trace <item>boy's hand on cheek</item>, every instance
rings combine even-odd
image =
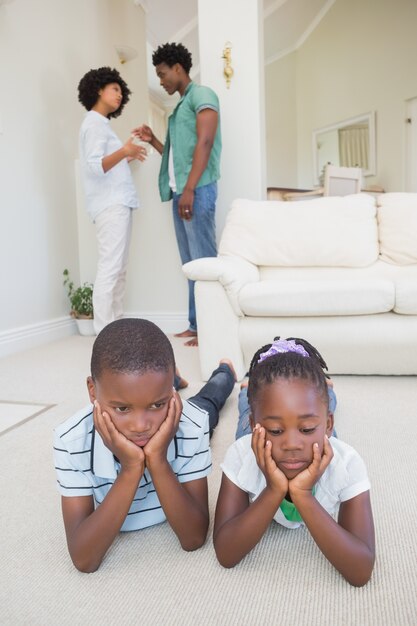
[[[289,489],[291,497],[295,497],[311,492],[314,486],[320,478],[330,463],[333,457],[333,450],[327,436],[324,437],[323,451],[321,454],[318,443],[313,443],[313,458],[311,463],[306,469],[289,481]]]
[[[265,429],[256,424],[252,434],[252,449],[255,455],[257,463],[265,477],[268,488],[278,493],[281,499],[284,497],[288,490],[288,481],[286,477],[276,464],[272,456],[272,446],[271,442],[266,440]]]
[[[167,458],[167,450],[170,443],[177,432],[182,410],[182,403],[178,394],[175,390],[169,402],[168,412],[166,417],[156,432],[145,446],[143,450],[145,454],[147,468],[154,463],[165,462]]]
[[[111,419],[110,415],[105,412],[102,412],[99,404],[96,400],[94,403],[94,424],[97,431],[100,435],[105,445],[118,459],[123,469],[133,469],[138,471],[142,476],[145,466],[145,456],[143,450],[125,437],[116,427]]]

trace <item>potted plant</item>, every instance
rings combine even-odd
[[[63,284],[66,288],[71,307],[70,315],[75,319],[79,331],[81,335],[94,335],[93,316],[93,302],[92,298],[93,294],[93,284],[85,282],[82,286],[75,288],[73,283],[69,276],[69,272],[66,268],[63,272],[64,279]]]

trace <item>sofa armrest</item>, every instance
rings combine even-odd
[[[188,279],[195,281],[217,281],[222,284],[229,298],[234,311],[239,316],[244,316],[238,302],[238,295],[241,288],[248,283],[259,281],[259,270],[257,266],[239,257],[227,256],[219,256],[196,259],[183,265],[183,270]]]

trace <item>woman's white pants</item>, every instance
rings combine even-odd
[[[98,261],[97,272],[93,291],[94,325],[96,333],[100,332],[107,324],[123,316],[123,300],[125,288],[127,264],[132,225],[132,209],[123,205],[115,205],[107,208],[98,215],[95,221],[98,249]]]

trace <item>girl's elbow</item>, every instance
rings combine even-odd
[[[365,586],[369,581],[371,577],[372,573],[372,571],[368,574],[370,575],[363,576],[345,577],[348,583],[357,588]]]
[[[227,569],[231,569],[237,565],[237,562],[235,561],[230,561],[229,559],[225,559],[217,555],[217,558],[219,563],[223,568]]]
[[[374,564],[374,557],[371,557],[368,562],[361,567],[356,568],[354,573],[348,575],[344,575],[345,579],[354,587],[363,587],[368,583],[371,578],[373,570]]]
[[[237,559],[226,554],[220,549],[215,545],[215,550],[216,556],[218,561],[221,566],[227,569],[231,569],[237,565],[241,559]]]

